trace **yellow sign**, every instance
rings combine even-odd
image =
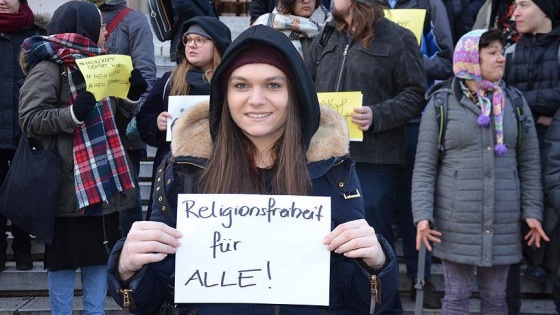
[[[319,103],[327,105],[341,114],[346,118],[348,126],[350,141],[363,141],[363,131],[359,129],[357,124],[351,122],[351,115],[354,111],[354,108],[361,107],[362,105],[362,93],[359,91],[352,91],[350,92],[322,92],[318,94]]]
[[[79,59],[76,60],[77,65],[85,79],[86,83],[86,90],[93,93],[97,101],[109,96],[113,96],[126,99],[130,86],[129,78],[133,67],[130,56],[112,54]]]
[[[426,14],[426,9],[391,9],[389,10],[385,10],[385,17],[403,27],[408,29],[413,32],[420,46],[424,25],[424,21]]]

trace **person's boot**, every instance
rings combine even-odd
[[[554,286],[553,291],[553,301],[555,305],[557,314],[560,314],[560,286]]]
[[[442,305],[440,296],[435,290],[435,286],[427,277],[424,283],[423,292],[424,290],[423,303],[423,308],[430,309],[441,309]],[[415,290],[416,278],[412,283],[410,294],[412,301],[415,301],[417,292],[416,288]]]
[[[23,250],[19,251],[14,251],[14,259],[16,263],[16,270],[24,271],[27,270],[31,270],[33,267],[33,263],[30,250],[29,251]]]

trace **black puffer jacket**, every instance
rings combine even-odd
[[[19,102],[19,91],[25,80],[25,76],[20,67],[18,61],[21,44],[25,38],[35,35],[45,35],[48,22],[48,17],[41,15],[35,15],[35,23],[31,26],[22,28],[13,33],[6,33],[0,32],[0,95],[3,95],[0,99],[0,150],[15,150],[17,145],[17,140],[21,130],[19,124],[18,106]]]
[[[406,123],[421,112],[425,104],[424,97],[427,79],[422,60],[422,55],[415,37],[411,32],[384,18],[376,26],[375,37],[369,49],[364,49],[360,43],[353,42],[347,43],[348,39],[345,33],[333,31],[323,50],[318,48],[322,34],[317,35],[310,48],[306,63],[314,79],[319,92],[336,92],[340,74],[340,85],[337,91],[361,91],[363,95],[362,105],[371,107],[373,114],[373,124],[364,134],[363,142],[351,142],[350,149],[352,158],[358,162],[382,164],[404,164],[406,151]],[[347,48],[346,58],[342,56]]]
[[[556,26],[550,33],[533,35],[529,34],[524,34],[519,40],[516,46],[515,54],[507,60],[509,64],[506,68],[505,80],[508,85],[514,86],[522,91],[534,116],[547,116],[552,117],[560,106],[560,69],[559,58],[560,32],[560,26]]]

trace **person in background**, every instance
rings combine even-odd
[[[0,2],[0,73],[0,90],[2,94],[0,101],[0,146],[0,185],[4,181],[15,153],[21,131],[18,120],[19,91],[26,77],[18,65],[20,46],[24,39],[34,35],[45,34],[48,21],[48,17],[41,15],[34,15],[26,0],[5,0]],[[31,236],[12,223],[11,232],[13,237],[12,248],[17,270],[29,270],[33,268],[31,252]],[[8,219],[0,213],[0,272],[4,270],[7,257],[8,243],[6,237]]]
[[[120,102],[122,106],[134,106],[133,116],[127,115],[128,111],[120,111],[116,113],[115,118],[122,142],[132,163],[138,200],[135,207],[121,211],[120,216],[120,229],[123,236],[127,234],[131,227],[133,222],[143,220],[142,205],[138,180],[141,159],[146,157],[146,145],[141,139],[135,126],[137,122],[133,117],[140,111],[156,78],[157,69],[155,62],[153,36],[148,20],[143,13],[131,9],[122,19],[106,39],[104,48],[111,54],[127,55],[131,57],[134,68],[139,70],[148,85],[146,90],[140,97],[137,103],[133,104],[121,99],[115,99],[116,102]],[[106,24],[110,25],[122,10],[127,10],[127,0],[87,0],[96,4],[101,12]]]
[[[170,142],[166,141],[167,121],[179,117],[173,117],[168,111],[169,96],[176,95],[210,95],[210,82],[216,68],[220,62],[225,51],[231,42],[231,34],[229,28],[217,18],[201,16],[192,18],[183,24],[181,32],[183,34],[182,39],[177,48],[177,54],[181,56],[182,63],[176,66],[174,70],[166,73],[161,78],[157,80],[144,105],[138,114],[137,119],[138,129],[143,140],[149,145],[157,148],[153,166],[151,192],[155,186],[156,171],[170,150]],[[151,207],[149,207],[146,219],[150,218]],[[150,205],[154,202],[150,196]]]
[[[51,141],[56,141],[57,154],[62,158],[60,189],[52,243],[45,248],[45,267],[48,272],[49,302],[53,314],[72,314],[76,269],[80,269],[83,296],[84,312],[88,314],[103,314],[107,290],[107,260],[111,247],[119,238],[119,211],[135,206],[136,194],[132,170],[113,119],[115,107],[123,107],[122,103],[113,103],[108,97],[97,101],[92,93],[86,90],[85,80],[76,63],[76,59],[103,55],[107,53],[103,48],[106,33],[105,24],[99,11],[93,4],[81,1],[68,1],[56,9],[47,28],[47,36],[33,36],[23,41],[20,65],[28,77],[20,90],[19,119],[23,135],[36,139],[46,148]],[[130,78],[129,103],[134,105],[148,86],[139,70],[133,69]],[[134,106],[125,106],[128,111],[133,112]]]
[[[551,277],[553,285],[552,297],[557,313],[560,313],[560,214],[560,111],[556,111],[554,118],[549,127],[547,132],[542,150],[543,154],[543,166],[545,193],[548,202],[550,206],[545,208],[544,217],[544,229],[551,240],[545,247],[544,264],[551,273]]]
[[[350,154],[356,162],[356,170],[363,190],[366,218],[367,222],[394,246],[392,225],[399,206],[399,197],[398,193],[402,168],[406,162],[406,123],[421,112],[425,104],[423,96],[426,90],[426,73],[418,43],[412,32],[384,18],[383,8],[377,0],[334,0],[333,22],[327,24],[323,32],[332,32],[320,47],[321,33],[316,37],[311,46],[305,60],[319,92],[361,91],[363,95],[362,104],[357,104],[351,119],[363,132],[363,141],[350,143]],[[386,302],[391,305],[385,310],[386,314],[402,314],[401,298],[397,295],[394,300]]]
[[[279,2],[276,0],[255,0],[251,1],[249,9],[250,22],[252,26],[256,20],[261,16],[268,13],[272,13],[277,6]],[[330,11],[332,10],[333,0],[320,0],[320,4],[324,7]],[[319,3],[319,0],[316,1]]]
[[[453,35],[452,28],[446,14],[446,8],[441,0],[387,0],[385,7],[395,9],[426,9],[425,21],[420,44],[423,55],[423,65],[427,75],[426,88],[430,87],[436,82],[450,78],[452,74]],[[411,193],[411,185],[421,114],[407,121],[406,128],[406,165],[402,168],[399,180],[398,209],[395,220],[400,226],[407,276],[411,279],[410,296],[412,300],[416,300],[416,293],[415,284],[418,273],[418,252],[415,247],[416,228],[413,223],[410,197]],[[435,285],[430,281],[431,269],[431,254],[427,253],[425,263],[424,277],[425,281],[424,289],[423,306],[430,309],[441,309],[441,298],[435,290]]]
[[[315,36],[324,28],[325,24],[331,20],[332,16],[329,10],[320,4],[318,0],[279,0],[278,5],[273,12],[264,14],[257,19],[252,25],[262,24],[273,28],[282,32],[288,36],[303,58],[307,54],[309,45]]]
[[[178,65],[182,63],[181,54],[176,55],[176,50],[182,39],[181,27],[186,21],[198,16],[206,16],[218,18],[219,16],[213,0],[172,0],[171,3],[177,20],[176,25],[178,26],[177,31],[175,31],[170,43],[170,57],[171,61],[175,61]]]
[[[481,301],[481,314],[507,314],[506,297],[506,285],[509,265],[519,262],[522,257],[521,240],[522,236],[521,219],[531,228],[524,238],[528,244],[540,247],[542,239],[549,240],[542,229],[542,192],[540,159],[536,134],[529,108],[517,90],[505,86],[502,80],[505,63],[502,32],[495,29],[470,31],[459,40],[454,53],[454,78],[436,85],[429,91],[429,101],[422,118],[412,184],[412,201],[414,221],[417,226],[417,249],[423,243],[428,250],[432,250],[431,242],[435,242],[432,253],[442,260],[445,291],[442,308],[442,314],[468,314],[471,290],[476,271]],[[445,125],[436,118],[436,106],[445,105]],[[523,110],[518,119],[512,94],[523,103]],[[445,128],[444,139],[438,140],[440,128]],[[443,152],[438,148],[441,143]]]
[[[165,191],[159,194],[168,200],[171,210],[164,208],[159,199],[155,202],[150,222],[136,222],[127,238],[114,247],[109,263],[109,284],[114,298],[121,306],[126,295],[135,302],[130,311],[141,314],[154,314],[165,304],[163,314],[181,313],[214,314],[322,314],[327,313],[364,314],[376,313],[383,314],[387,304],[397,292],[397,263],[393,252],[388,243],[371,228],[364,219],[363,203],[353,161],[348,157],[348,135],[344,117],[326,106],[320,107],[314,85],[302,59],[290,41],[284,34],[266,26],[256,25],[247,29],[232,42],[212,79],[209,106],[205,103],[195,105],[179,118],[174,129],[171,154],[167,158],[168,168],[161,168]],[[331,232],[320,238],[331,253],[330,266],[330,306],[253,304],[205,304],[201,303],[173,305],[173,297],[168,295],[170,281],[175,268],[174,257],[182,234],[174,228],[177,214],[177,193],[190,193],[331,196]],[[371,293],[374,274],[381,283],[380,291]],[[344,191],[351,193],[355,198],[344,198]]]
[[[560,50],[560,23],[558,15],[560,11],[560,2],[556,0],[518,0],[513,3],[517,6],[511,14],[515,20],[515,30],[520,36],[515,45],[509,47],[506,51],[506,66],[504,79],[508,85],[516,87],[521,91],[529,106],[535,122],[539,146],[544,157],[542,150],[549,125],[560,106],[560,66],[559,62]],[[544,266],[544,250],[527,247],[524,250],[524,256],[527,262],[527,267],[524,273],[527,278],[543,284],[547,282],[547,275]],[[508,279],[508,305],[511,315],[519,313],[521,307],[520,290],[520,264],[510,266],[510,273]],[[548,199],[545,199],[545,211],[549,210]]]

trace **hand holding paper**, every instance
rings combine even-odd
[[[352,122],[358,125],[360,130],[365,131],[369,130],[369,129],[373,123],[373,114],[371,108],[367,106],[362,106],[364,107],[358,107],[354,108],[354,114],[353,112],[351,116],[352,118]]]

